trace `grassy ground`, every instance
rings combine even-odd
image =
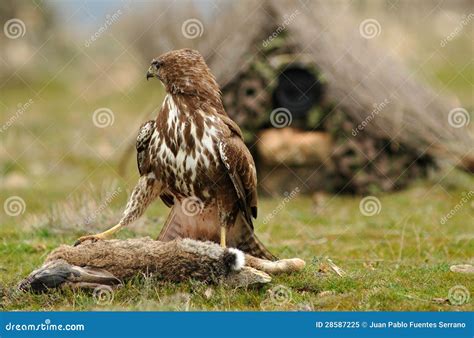
[[[87,292],[60,291],[39,295],[17,293],[13,290],[16,283],[41,263],[47,253],[61,243],[72,243],[81,232],[73,228],[61,228],[47,222],[42,226],[19,229],[18,220],[11,217],[0,227],[1,283],[3,290],[1,307],[6,310],[80,310],[103,309],[128,310],[307,310],[474,310],[472,300],[460,306],[434,303],[433,298],[448,298],[449,289],[461,285],[473,293],[473,275],[454,273],[449,269],[452,264],[471,263],[474,255],[473,228],[473,201],[466,202],[443,226],[439,220],[459,204],[467,189],[453,189],[452,185],[466,184],[472,187],[473,179],[453,171],[439,183],[432,181],[420,182],[405,192],[380,196],[380,213],[373,216],[363,216],[359,208],[360,198],[327,196],[318,199],[319,206],[312,198],[298,196],[280,208],[281,199],[262,199],[260,213],[262,219],[278,208],[278,213],[265,224],[257,222],[256,228],[261,240],[282,257],[299,256],[309,263],[303,272],[292,275],[275,276],[271,284],[243,289],[235,289],[224,286],[208,286],[193,282],[176,285],[156,281],[150,278],[138,277],[115,291],[112,298],[99,300]],[[157,205],[150,210],[146,221],[120,234],[122,238],[147,234],[156,237],[167,208]],[[347,273],[342,278],[328,269],[328,258]],[[33,194],[25,197],[26,204],[39,198]],[[277,302],[271,296],[272,292],[278,292]],[[110,207],[119,212],[118,202]]]

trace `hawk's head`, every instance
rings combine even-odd
[[[210,96],[220,96],[219,88],[215,79],[201,54],[198,51],[187,48],[168,52],[152,60],[151,64],[146,74],[147,80],[151,77],[156,77],[163,83],[167,91],[172,94],[180,94],[197,95],[203,97]]]

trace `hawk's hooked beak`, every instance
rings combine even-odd
[[[153,59],[149,68],[146,74],[146,76],[147,82],[149,78],[158,77],[158,71],[160,67],[161,63],[160,61]]]
[[[152,67],[153,69],[152,65],[148,70],[146,74],[146,76],[147,82],[149,78],[153,78],[155,76]]]

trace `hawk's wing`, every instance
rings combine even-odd
[[[240,129],[235,122],[225,116],[221,118],[228,128],[229,132],[224,132],[222,138],[219,142],[219,151],[221,160],[224,165],[233,184],[239,200],[240,207],[249,225],[252,225],[251,217],[257,218],[257,180],[255,164],[249,150],[244,143]]]
[[[137,138],[136,142],[137,158],[137,164],[140,176],[148,174],[152,169],[152,165],[150,160],[149,147],[152,135],[155,130],[156,125],[154,120],[150,120],[141,125]],[[170,207],[173,205],[173,197],[165,193],[161,193],[160,197],[167,206]]]
[[[136,142],[137,158],[137,164],[140,176],[147,174],[150,170],[149,146],[152,135],[155,129],[155,122],[153,119],[142,124],[139,130]]]

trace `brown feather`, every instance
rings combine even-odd
[[[156,119],[156,127],[150,141],[148,156],[151,170],[162,184],[161,198],[167,206],[172,206],[171,212],[159,236],[159,240],[171,240],[178,237],[187,237],[203,240],[219,241],[221,226],[227,227],[227,246],[246,248],[250,254],[265,258],[273,257],[258,240],[253,233],[252,217],[257,217],[257,179],[254,161],[244,142],[242,133],[238,125],[228,117],[222,104],[220,91],[216,81],[199,52],[187,49],[166,53],[153,61],[147,75],[158,77],[164,85],[168,94]],[[191,200],[198,201],[199,209],[197,213],[186,211],[187,203]]]

